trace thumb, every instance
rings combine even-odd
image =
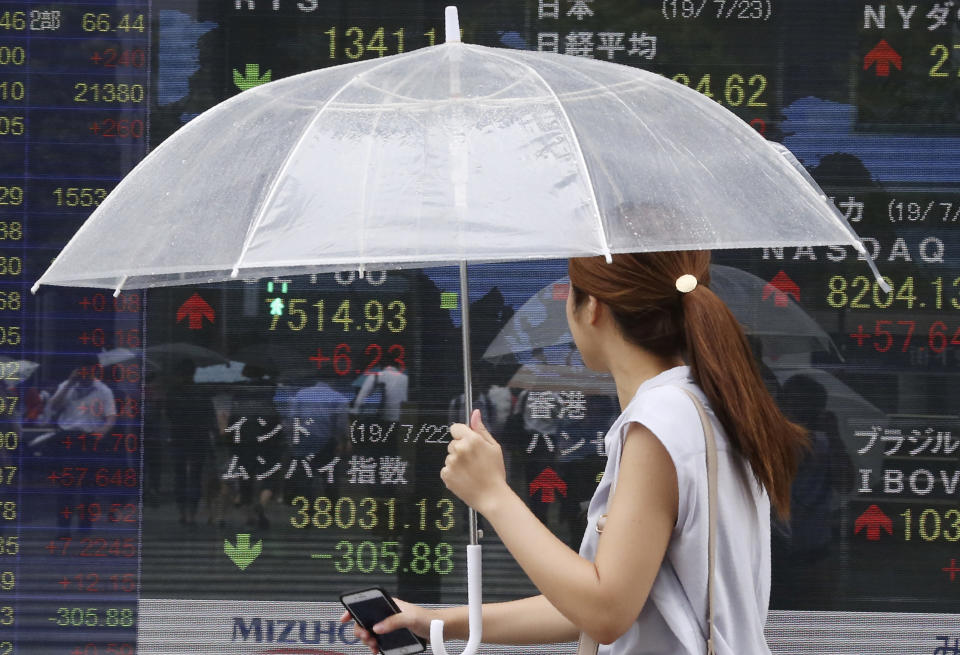
[[[482,420],[480,409],[474,409],[471,415],[471,421],[470,425],[471,429],[478,433],[486,440],[493,443],[496,443],[496,441],[487,429]]]
[[[371,627],[372,632],[378,635],[389,633],[399,629],[408,627],[412,624],[413,618],[409,613],[403,612],[393,614]]]

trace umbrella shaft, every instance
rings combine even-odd
[[[460,261],[460,290],[462,326],[462,344],[464,371],[464,401],[465,423],[469,426],[473,407],[472,398],[472,383],[471,379],[472,367],[472,360],[470,344],[469,290],[466,261]],[[470,545],[478,545],[478,529],[477,514],[473,508],[469,508],[468,517]]]

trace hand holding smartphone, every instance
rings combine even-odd
[[[340,600],[357,624],[372,633],[372,627],[389,616],[401,612],[389,595],[379,586],[366,589],[348,592],[340,595]],[[426,642],[408,629],[404,628],[386,634],[374,635],[383,655],[409,655],[426,650]]]

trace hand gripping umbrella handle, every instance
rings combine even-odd
[[[480,645],[482,633],[481,558],[481,545],[467,545],[468,615],[469,637],[466,647],[460,655],[474,655]],[[430,644],[434,655],[448,655],[443,640],[444,621],[438,619],[431,622],[430,631]]]

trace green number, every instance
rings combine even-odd
[[[375,544],[371,541],[362,541],[358,546],[356,552],[356,567],[359,572],[364,573],[371,573],[376,569],[377,563],[377,549]],[[364,553],[369,560],[365,563],[364,560]]]
[[[350,317],[350,300],[344,300],[340,305],[331,320],[336,323],[342,324],[344,331],[349,331],[349,326],[354,322]]]
[[[385,44],[385,31],[383,27],[379,27],[374,33],[367,45],[367,50],[371,50],[377,52],[379,57],[383,57],[388,48]]]
[[[381,544],[380,554],[381,570],[385,573],[391,574],[396,572],[399,565],[398,542],[394,541],[386,541]]]
[[[384,309],[382,303],[376,300],[371,300],[366,303],[364,308],[365,318],[365,327],[368,332],[377,332],[382,328],[384,320]]]
[[[329,498],[325,497],[319,497],[315,499],[313,506],[314,512],[312,520],[314,526],[318,528],[323,529],[330,527],[334,520],[331,512],[332,504]]]
[[[342,553],[341,559],[334,562],[334,566],[337,571],[341,573],[349,573],[354,568],[353,555],[353,545],[348,541],[343,540],[337,543],[335,549],[338,553]]]
[[[398,300],[394,300],[388,304],[388,309],[397,311],[396,313],[390,321],[388,321],[388,329],[392,332],[398,333],[403,331],[407,325],[407,320],[405,316],[406,306],[404,302]]]
[[[445,531],[451,529],[454,524],[453,509],[454,511],[454,504],[452,500],[448,498],[443,498],[437,501],[437,508],[440,509],[443,507],[442,514],[443,522],[439,519],[435,520],[435,525],[438,530]]]
[[[378,523],[377,512],[377,501],[373,498],[368,497],[360,499],[360,509],[366,513],[356,521],[360,528],[367,530],[375,528]],[[364,504],[368,504],[367,510],[364,510]],[[368,520],[364,520],[365,516]]]
[[[348,38],[354,35],[353,44],[353,48],[348,48],[344,51],[346,56],[351,59],[358,59],[362,57],[364,52],[364,47],[363,40],[364,34],[362,29],[358,27],[351,27],[346,30],[345,35]]]
[[[944,516],[945,521],[949,522],[949,525],[944,528],[943,532],[943,536],[947,541],[954,542],[960,540],[960,510],[956,509],[949,509]],[[953,533],[948,532],[952,527]]]
[[[846,306],[848,301],[848,297],[846,293],[847,285],[846,279],[842,276],[832,276],[828,285],[830,292],[827,296],[827,303],[834,308],[841,308]]]
[[[442,575],[448,574],[452,571],[453,567],[452,555],[453,551],[452,547],[449,543],[441,542],[436,545],[434,552],[434,569],[437,574]]]
[[[335,516],[337,527],[344,530],[349,529],[353,526],[356,521],[356,505],[351,497],[342,497],[336,502],[335,511]]]
[[[941,529],[941,518],[938,512],[934,509],[925,509],[921,514],[918,523],[918,531],[922,539],[926,541],[933,541],[939,538]],[[928,530],[927,521],[928,516],[933,518],[933,526],[932,530]]]
[[[291,516],[290,521],[291,525],[296,528],[305,528],[310,521],[308,507],[309,509],[309,502],[307,498],[303,496],[296,496],[291,501],[291,506],[296,508],[297,514],[300,516]],[[301,505],[301,507],[297,508],[296,507],[297,505]]]
[[[935,57],[939,55],[939,60],[931,68],[929,72],[929,77],[948,77],[948,73],[940,70],[949,57],[949,50],[944,44],[936,44],[931,49],[929,53],[930,55]]]
[[[895,298],[893,291],[894,287],[890,278],[885,277],[883,278],[891,288],[891,292],[883,292],[883,290],[878,283],[874,282],[872,292],[874,305],[879,308],[889,308],[892,304]],[[886,293],[886,297],[881,300],[881,293]]]
[[[759,100],[765,90],[767,85],[767,78],[759,73],[750,77],[748,85],[753,86],[756,81],[760,85],[747,102],[747,106],[752,107],[766,107],[768,102]]]
[[[420,575],[428,573],[431,565],[429,559],[431,551],[429,545],[424,542],[416,542],[411,549],[414,556],[410,563],[410,567],[413,572]]]
[[[907,305],[907,309],[912,309],[917,299],[914,290],[914,279],[912,276],[908,276],[904,282],[896,292],[896,299],[904,301]],[[893,286],[889,278],[884,278],[891,286]]]
[[[744,83],[744,79],[742,75],[734,73],[726,79],[724,91],[724,96],[728,106],[734,107],[738,107],[743,104],[745,98]]]

